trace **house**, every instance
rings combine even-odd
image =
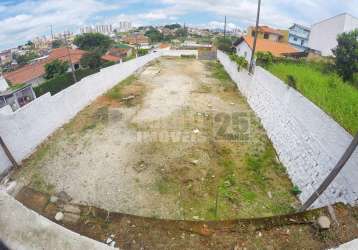
[[[8,64],[12,62],[12,54],[11,49],[9,49],[7,50],[1,51],[0,54],[0,65],[3,65]]]
[[[308,47],[314,50],[320,51],[323,56],[333,56],[332,50],[337,46],[337,36],[342,33],[351,31],[358,28],[358,18],[352,16],[352,15],[345,13],[329,18],[314,24],[311,27],[311,31],[308,44]]]
[[[258,29],[258,38],[263,39],[265,39],[277,42],[287,42],[288,40],[288,31],[286,30],[281,30],[272,28],[268,26],[259,26]],[[250,26],[247,31],[247,36],[254,37],[256,32],[256,27]]]
[[[293,24],[289,29],[289,33],[288,42],[295,47],[302,51],[306,50],[308,47],[308,42],[310,34],[310,28],[307,27],[299,24]]]
[[[150,42],[148,37],[142,34],[130,34],[132,35],[125,36],[122,40],[126,43],[132,45],[136,45],[142,47],[148,46]]]
[[[258,38],[257,40],[256,47],[256,52],[271,52],[274,56],[279,57],[287,56],[291,54],[291,53],[295,53],[299,52],[299,50],[287,43],[281,43],[266,39],[262,39]],[[245,36],[247,37],[242,37],[237,40],[234,44],[235,49],[237,54],[240,56],[245,57],[246,61],[250,61],[252,53],[254,38],[250,36]]]
[[[0,75],[0,109],[8,105],[10,106],[13,111],[14,111],[25,105],[30,102],[37,98],[30,84],[25,84],[13,87],[9,87],[9,86],[4,78]]]
[[[70,62],[70,58],[75,69],[77,69],[81,66],[79,64],[82,57],[86,52],[82,50],[76,49],[58,48],[53,50],[52,50],[48,56],[43,57],[39,60],[34,61],[33,63],[26,65],[14,71],[5,73],[4,74],[5,79],[12,83],[13,85],[26,83],[30,84],[35,87],[39,85],[46,80],[44,79],[45,71],[45,65],[57,59],[62,61],[66,61]]]
[[[128,56],[132,55],[133,51],[133,48],[125,44],[117,44],[112,48],[104,55],[101,58],[102,60],[109,61],[116,63],[121,62],[122,58],[126,58]]]

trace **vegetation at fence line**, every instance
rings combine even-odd
[[[28,63],[32,60],[39,57],[39,54],[35,53],[37,52],[31,51],[27,51],[24,55],[16,54],[14,54],[14,58],[19,65],[24,65]]]
[[[63,74],[66,73],[69,67],[69,63],[66,61],[61,61],[58,59],[46,64],[45,67],[45,79],[50,79]]]
[[[271,52],[257,52],[256,54],[255,52],[256,58],[256,65],[258,65],[264,67],[265,67],[273,63],[274,59],[274,57]]]
[[[122,101],[122,98],[125,97],[122,92],[123,88],[131,84],[137,79],[136,76],[132,75],[125,79],[110,90],[105,94],[105,95],[111,99],[119,101]]]
[[[147,49],[138,49],[137,54],[138,52],[138,56],[143,56],[149,53],[149,50]]]
[[[194,59],[197,57],[194,55],[182,55],[179,57],[184,58],[190,59]]]
[[[236,62],[238,66],[238,70],[240,70],[240,68],[244,68],[247,69],[248,65],[248,63],[246,59],[244,58],[246,57],[239,56],[235,53],[231,53],[229,56],[232,61]]]
[[[74,82],[71,71],[67,73],[62,75],[58,76],[46,81],[42,84],[41,85],[34,88],[37,97],[38,97],[48,92],[49,92],[53,95],[70,86],[74,84]],[[98,72],[98,69],[81,69],[76,71],[76,76],[78,81],[87,76]]]
[[[345,81],[349,81],[358,86],[358,29],[347,33],[343,33],[339,35],[337,39],[338,45],[333,51],[335,58],[335,63],[337,72]]]
[[[358,130],[358,89],[346,82],[334,72],[326,72],[331,66],[326,63],[317,64],[315,63],[293,62],[284,61],[286,62],[274,63],[266,67],[269,71],[287,83],[291,85],[295,82],[296,89],[318,106],[327,113],[349,132],[354,135]]]

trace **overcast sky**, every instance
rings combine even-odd
[[[158,0],[154,1],[132,0],[29,0],[25,1],[15,0],[0,0],[0,49],[14,47],[38,36],[50,35],[50,26],[53,25],[54,33],[66,30],[78,32],[80,26],[92,24],[115,24],[121,21],[130,21],[137,25],[178,23],[203,27],[221,27],[226,14],[230,27],[236,27],[244,28],[255,23],[257,0]],[[358,16],[358,0],[262,0],[262,15],[261,24],[265,24],[280,28],[288,28],[293,22],[309,25],[323,19],[345,12]]]

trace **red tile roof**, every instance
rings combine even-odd
[[[107,61],[111,61],[116,63],[120,61],[121,57],[116,56],[109,54],[107,54],[103,56],[100,58]]]
[[[45,65],[57,59],[64,61],[70,61],[68,55],[67,48],[59,48],[52,50],[48,57],[41,60],[32,64],[26,65],[12,72],[4,73],[4,77],[13,84],[18,84],[27,82],[40,77],[45,74]],[[77,49],[70,49],[70,56],[73,64],[78,63],[83,55],[87,52]]]
[[[256,45],[256,52],[260,51],[263,52],[270,52],[275,56],[283,56],[283,54],[288,54],[298,52],[298,50],[292,46],[287,43],[284,43],[276,42],[266,39],[259,39],[258,37]],[[253,45],[254,37],[246,36],[244,39],[251,49],[252,49]]]

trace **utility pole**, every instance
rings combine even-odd
[[[72,76],[75,84],[77,81],[77,80],[74,67],[72,62],[72,58],[71,58],[69,46],[68,44],[66,32],[64,32],[65,46],[66,44],[68,58],[69,58],[70,61]]]
[[[255,31],[254,42],[252,52],[249,68],[249,71],[252,75],[253,71],[253,67],[255,54],[257,38],[258,34],[259,23],[260,13],[261,4],[261,0],[258,0],[258,6],[257,10],[256,25]]]
[[[331,172],[322,183],[319,187],[309,198],[299,210],[301,212],[302,212],[309,208],[317,199],[327,188],[335,178],[344,166],[351,156],[357,147],[358,145],[358,132],[345,152]]]
[[[226,17],[225,15],[224,28],[224,41],[226,37],[226,30],[227,22]]]

